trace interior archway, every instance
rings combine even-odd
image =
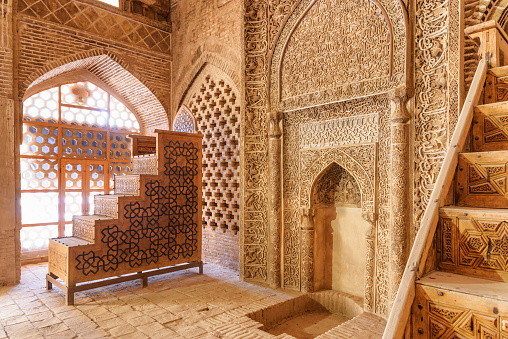
[[[332,163],[317,177],[312,189],[312,206],[314,213],[315,242],[314,247],[314,291],[329,289],[344,292],[363,298],[365,293],[364,281],[366,260],[366,251],[365,234],[370,224],[362,218],[361,199],[360,187],[352,175],[336,163]]]
[[[126,64],[113,55],[106,54],[76,56],[63,60],[59,60],[51,64],[44,67],[30,76],[31,83],[27,84],[22,94],[28,94],[37,92],[50,87],[56,83],[75,81],[79,81],[78,76],[90,76],[96,78],[121,98],[137,117],[142,127],[141,134],[152,135],[156,129],[169,130],[169,122],[168,115],[165,108],[151,89],[144,84],[140,79],[128,70]]]

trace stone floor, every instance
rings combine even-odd
[[[262,325],[246,316],[250,313],[298,296],[299,292],[283,290],[275,290],[240,281],[236,272],[221,267],[208,264],[204,266],[204,274],[199,276],[197,268],[150,278],[148,287],[142,289],[137,281],[129,282],[77,293],[74,306],[65,306],[63,293],[56,287],[51,291],[45,290],[45,275],[47,271],[47,264],[23,266],[21,283],[15,286],[0,287],[0,338],[131,338],[294,338],[285,334],[274,336],[261,330]],[[362,335],[356,338],[367,338]]]

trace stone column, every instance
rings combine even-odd
[[[375,250],[376,228],[376,224],[375,217],[374,213],[363,212],[362,215],[363,219],[369,222],[370,226],[365,235],[366,237],[366,248],[367,252],[366,255],[365,278],[364,276],[365,283],[364,306],[364,310],[368,312],[374,312],[374,284],[375,262]]]
[[[390,250],[390,292],[389,296],[391,305],[396,296],[399,284],[402,278],[408,256],[409,230],[409,211],[408,207],[409,193],[409,128],[408,123],[410,116],[405,106],[408,98],[408,91],[405,89],[396,89],[390,92],[391,107],[390,125],[391,129],[391,158],[390,164],[391,178],[390,187],[391,209]]]
[[[268,282],[270,287],[277,288],[281,286],[281,233],[282,223],[281,196],[282,192],[281,181],[281,154],[282,150],[281,139],[282,132],[279,126],[282,116],[282,112],[278,111],[269,113],[269,125],[268,160],[268,205],[269,236],[268,241]]]
[[[0,286],[6,284],[14,284],[20,280],[20,239],[17,218],[16,187],[20,185],[19,180],[19,159],[17,155],[19,151],[19,144],[16,140],[15,126],[19,125],[20,121],[16,117],[19,112],[19,103],[16,99],[17,93],[14,72],[16,71],[15,62],[14,34],[15,30],[13,16],[13,0],[0,0],[0,85],[0,133],[0,169],[0,207]]]
[[[302,210],[301,239],[301,292],[312,292],[314,288],[314,235],[313,210],[305,207]]]

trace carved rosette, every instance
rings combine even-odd
[[[409,128],[408,123],[410,116],[405,107],[409,92],[405,89],[397,89],[390,92],[390,97],[392,104],[392,110],[390,119],[391,135],[391,159],[390,163],[391,173],[391,190],[390,190],[392,222],[390,233],[390,302],[394,300],[404,271],[408,252],[408,227],[409,223],[408,214],[409,180],[409,136],[408,138]]]
[[[269,121],[268,166],[268,182],[269,188],[268,195],[269,199],[268,218],[269,222],[268,271],[268,282],[271,288],[276,288],[281,286],[281,229],[282,221],[281,198],[281,152],[282,148],[281,141],[281,137],[282,133],[279,125],[282,118],[282,112],[278,111],[269,113]]]
[[[314,233],[313,214],[313,210],[308,208],[302,208],[301,238],[301,292],[313,292],[314,282]]]

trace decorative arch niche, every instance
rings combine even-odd
[[[361,191],[353,176],[334,162],[321,172],[313,184],[311,202],[315,235],[314,266],[314,291],[324,290],[335,290],[364,298],[365,286],[357,282],[363,281],[365,273],[366,251],[365,235],[370,226],[362,217],[361,202]]]
[[[270,84],[270,102],[273,107],[280,107],[285,110],[297,109],[382,93],[396,87],[405,85],[407,68],[407,17],[405,9],[399,0],[301,0],[284,27],[279,37],[271,59]]]

